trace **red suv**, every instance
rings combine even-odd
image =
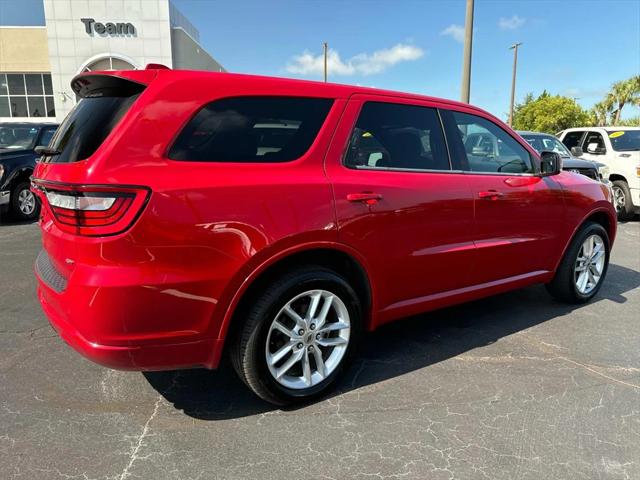
[[[332,384],[346,365],[362,333],[399,318],[533,284],[545,283],[553,295],[568,302],[585,302],[596,294],[605,276],[617,221],[607,187],[582,175],[560,171],[560,158],[550,151],[539,154],[500,120],[471,105],[415,95],[349,86],[231,74],[151,69],[81,74],[71,84],[81,100],[59,128],[36,168],[32,187],[42,201],[43,248],[36,261],[39,301],[54,327],[69,344],[95,362],[117,369],[152,370],[194,367],[216,368],[226,350],[242,380],[262,398],[278,405],[315,396]]]

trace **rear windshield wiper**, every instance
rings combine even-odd
[[[58,150],[49,148],[44,146],[39,146],[34,149],[34,150],[36,154],[48,156],[60,155],[62,152]]]

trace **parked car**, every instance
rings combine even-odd
[[[606,164],[609,168],[616,209],[620,220],[630,220],[636,213],[640,213],[640,127],[587,127],[566,129],[556,135],[571,151],[573,155],[588,160],[596,161]]]
[[[69,344],[96,363],[119,369],[152,370],[192,367],[217,368],[225,350],[241,378],[259,397],[279,405],[310,398],[325,391],[345,368],[363,332],[403,317],[537,283],[546,283],[551,294],[565,301],[579,303],[591,300],[603,283],[617,226],[608,188],[585,177],[560,171],[560,158],[555,152],[538,153],[496,117],[466,104],[422,96],[350,86],[234,74],[150,69],[81,74],[72,81],[72,88],[81,99],[62,124],[35,170],[33,187],[43,202],[42,225],[43,248],[36,261],[39,301],[54,327]]]
[[[33,173],[38,155],[35,151],[35,147],[47,145],[58,125],[47,123],[1,123],[0,128],[0,213],[8,212],[16,220],[30,220],[36,218],[39,212],[39,205],[35,196],[30,189],[30,177]]]
[[[580,159],[572,156],[568,149],[557,138],[552,135],[538,132],[518,131],[517,133],[521,136],[539,153],[546,150],[555,152],[559,154],[562,160],[562,169],[568,171],[581,174],[593,179],[609,185],[609,167],[602,163]]]

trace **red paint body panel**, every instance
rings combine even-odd
[[[127,369],[169,369],[193,366],[217,367],[235,307],[253,281],[270,266],[296,252],[314,249],[336,249],[351,256],[365,270],[372,293],[367,328],[401,317],[550,279],[575,229],[591,212],[602,211],[610,217],[615,235],[615,213],[604,189],[584,177],[565,172],[553,178],[435,173],[350,170],[342,165],[342,157],[362,102],[373,97],[395,102],[468,111],[504,125],[492,116],[456,102],[348,86],[240,75],[162,70],[109,73],[149,85],[92,157],[75,163],[39,163],[33,180],[79,185],[123,185],[147,187],[152,193],[131,227],[116,236],[91,237],[67,233],[58,226],[46,201],[41,216],[43,246],[53,266],[66,281],[66,288],[58,293],[39,277],[39,300],[58,333],[84,356],[109,367]],[[256,164],[171,161],[166,152],[182,128],[200,107],[220,97],[278,95],[333,98],[334,104],[311,148],[300,158],[291,162]],[[503,194],[499,199],[480,198],[479,191],[495,190]],[[350,197],[363,194],[376,194],[372,201]]]

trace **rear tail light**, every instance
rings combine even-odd
[[[65,232],[81,235],[96,236],[115,235],[128,229],[138,217],[147,201],[149,196],[149,189],[145,187],[134,187],[79,185],[56,184],[34,180],[34,186],[43,201],[47,204],[58,227]]]

